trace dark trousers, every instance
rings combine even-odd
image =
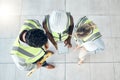
[[[45,61],[42,66],[44,67],[48,65],[49,64]]]

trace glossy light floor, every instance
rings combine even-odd
[[[0,0],[0,80],[120,80],[120,51],[119,53],[120,47],[120,0]],[[70,12],[73,16],[74,20],[75,25],[76,24],[78,19],[83,16],[87,16],[97,24],[103,36],[103,39],[105,43],[106,48],[104,52],[88,56],[84,64],[80,65],[77,64],[78,58],[78,53],[76,52],[73,53],[71,48],[70,53],[66,54],[57,54],[57,53],[47,60],[49,62],[55,65],[57,67],[53,70],[48,70],[44,68],[42,68],[37,71],[29,78],[25,77],[27,72],[18,70],[15,64],[14,64],[10,55],[10,50],[12,46],[12,44],[14,40],[18,34],[19,30],[25,19],[37,19],[42,23],[43,18],[44,20],[44,15],[48,14],[53,10],[62,10]],[[3,5],[3,4],[8,6],[9,10],[8,11],[4,10],[1,9],[1,5]],[[73,44],[74,48],[75,44]],[[2,13],[5,12],[7,13]]]

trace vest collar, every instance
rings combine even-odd
[[[29,46],[29,45],[19,39],[19,43],[22,45],[27,46],[25,47]]]

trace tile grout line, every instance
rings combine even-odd
[[[63,74],[65,74],[64,78],[65,78],[64,80],[66,80],[66,55],[65,53],[65,73]]]
[[[77,62],[55,62],[53,63],[60,64],[72,64],[70,63],[74,64],[77,64]],[[89,63],[120,63],[120,62],[85,62],[82,64],[86,63],[84,64]],[[0,63],[1,64],[15,64],[13,63]],[[51,63],[51,62],[50,61],[50,63]]]
[[[89,62],[89,68],[90,80],[91,80],[91,64]]]
[[[21,17],[23,12],[23,10],[22,12],[23,8],[23,0],[21,0]],[[20,20],[20,25],[21,23],[21,18]]]
[[[114,80],[116,80],[115,77],[115,64],[113,62],[113,68],[114,74],[113,77],[114,75]]]
[[[112,54],[113,57],[113,72],[114,74],[113,74],[114,80],[117,80],[115,79],[115,64],[116,62],[114,62],[115,61],[115,55]],[[115,52],[115,49],[113,50],[113,53]],[[115,43],[114,43],[114,47],[115,47]],[[112,32],[111,32],[112,35]],[[113,42],[114,42],[114,41]]]
[[[64,0],[65,10],[66,12],[66,0]]]
[[[91,80],[91,63],[89,61],[89,68],[90,80]],[[89,57],[89,60],[91,60],[91,54]]]
[[[15,78],[14,79],[16,80],[16,66],[15,69]]]

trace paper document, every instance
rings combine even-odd
[[[68,53],[68,49],[65,45],[64,42],[60,41],[62,42],[57,42],[58,48],[58,53],[60,54],[64,54]]]

